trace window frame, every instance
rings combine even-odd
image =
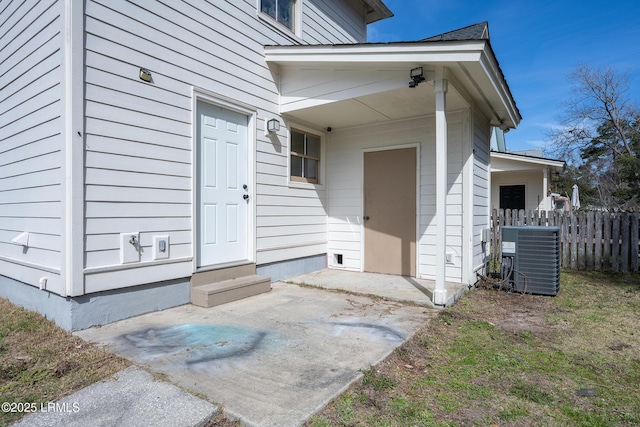
[[[500,209],[509,209],[513,210],[515,209],[519,210],[526,209],[526,193],[527,189],[525,184],[504,184],[499,186],[499,203]],[[513,206],[516,199],[513,194],[517,192],[519,197],[521,195],[521,204],[522,208],[518,207],[519,208],[507,207],[503,206],[503,202],[506,198],[510,202],[508,206]],[[507,190],[512,194],[505,194]]]
[[[312,186],[317,187],[322,185],[324,173],[324,143],[325,135],[321,132],[299,126],[292,125],[289,131],[288,170],[289,184],[292,186]],[[304,176],[298,176],[292,175],[292,163],[291,158],[294,156],[302,159],[302,170],[304,175],[304,159],[311,159],[317,161],[316,170],[317,178],[308,178]],[[305,153],[299,153],[293,150],[293,133],[296,132],[305,136],[304,147]],[[307,154],[306,141],[307,136],[311,136],[318,139],[318,155],[314,156]]]
[[[293,4],[293,10],[291,19],[293,28],[290,28],[277,19],[277,17],[275,18],[263,11],[262,4],[263,0],[257,0],[257,6],[258,16],[264,20],[278,29],[286,31],[294,35],[299,36],[300,18],[299,12],[301,0],[290,0]],[[277,10],[277,2],[282,0],[274,0],[276,3],[276,12]]]

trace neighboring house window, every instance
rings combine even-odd
[[[295,0],[260,0],[260,10],[293,32],[294,31],[295,5]]]
[[[321,149],[320,144],[321,140],[319,136],[292,129],[291,134],[290,164],[291,176],[291,180],[296,181],[313,183],[318,184],[318,174],[320,163],[320,157]]]
[[[509,209],[513,210],[516,209],[518,210],[525,209],[525,185],[511,185],[509,186],[500,186],[500,209]]]

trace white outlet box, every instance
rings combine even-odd
[[[169,235],[164,235],[162,236],[153,236],[153,260],[165,259],[169,259]]]
[[[129,263],[140,262],[141,254],[140,247],[140,239],[139,232],[132,232],[128,233],[120,233],[120,261],[122,264]]]

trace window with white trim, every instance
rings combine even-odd
[[[260,0],[260,11],[270,17],[277,22],[289,29],[290,31],[295,32],[295,28],[294,26],[296,13],[295,8],[296,0]]]
[[[319,181],[319,177],[321,149],[321,137],[292,128],[291,133],[290,164],[290,177],[291,181],[305,182],[317,184]]]

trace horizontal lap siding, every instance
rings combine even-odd
[[[86,267],[92,269],[87,288],[103,289],[97,268],[119,265],[119,233],[141,231],[142,262],[150,262],[153,235],[170,234],[170,257],[192,257],[194,251],[192,237],[192,153],[193,88],[200,88],[252,107],[256,112],[256,260],[259,264],[326,253],[326,221],[325,192],[323,187],[304,189],[289,187],[287,129],[283,128],[273,140],[263,136],[264,118],[278,116],[277,71],[269,68],[264,60],[264,45],[291,44],[293,39],[259,17],[254,0],[216,2],[193,0],[149,2],[145,0],[122,1],[90,0],[86,6],[86,86]],[[328,13],[323,3],[305,2],[304,23],[306,42],[314,42],[312,35],[330,31],[329,43],[352,42],[363,34],[364,24],[358,22],[355,10],[332,7]],[[154,78],[151,84],[138,79],[139,67],[149,68]]]
[[[507,172],[496,172],[492,173],[491,186],[491,193],[493,196],[491,202],[491,209],[500,209],[500,186],[525,185],[525,209],[530,210],[544,209],[544,199],[545,195],[543,189],[543,182],[544,172],[540,169],[538,170],[524,170],[515,172],[511,171]]]
[[[0,5],[0,142],[0,274],[34,285],[44,273],[49,277],[48,290],[61,291],[59,276],[63,244],[62,229],[62,176],[61,98],[62,26],[61,7],[57,1],[28,2],[8,1]],[[28,249],[10,241],[24,231],[30,232]]]
[[[364,5],[358,1],[349,1],[341,2],[325,0],[314,0],[305,3],[304,16],[303,37],[306,42],[313,44],[363,43],[366,42],[366,25],[363,18],[364,12]]]
[[[287,162],[288,145],[282,146],[279,153],[273,145],[259,144],[257,156],[257,187],[256,191],[257,227],[256,243],[257,247],[257,263],[262,264],[326,253],[327,240],[325,194],[323,187],[309,188],[289,187]],[[288,144],[287,139],[279,136],[279,143]],[[325,183],[325,176],[320,176],[321,183]]]
[[[448,160],[447,171],[447,245],[446,250],[453,255],[452,262],[446,265],[446,280],[458,282],[462,280],[463,233],[463,166],[464,165],[462,139],[463,114],[458,112],[454,112],[447,115],[448,132],[447,141],[447,156]],[[419,270],[421,277],[435,279],[436,273],[435,267],[436,257],[444,254],[436,254],[436,227],[435,223],[436,205],[436,171],[435,120],[431,119],[428,135],[428,143],[423,145],[421,156],[421,172],[420,183],[421,187],[420,218]]]
[[[473,204],[474,208],[473,217],[473,264],[474,268],[481,266],[485,260],[485,254],[481,238],[483,230],[489,227],[490,201],[490,187],[491,183],[490,176],[490,129],[487,120],[477,113],[473,121],[474,124],[473,129],[474,159],[473,170]]]
[[[419,276],[433,277],[435,273],[435,230],[432,224],[435,216],[435,121],[432,116],[416,120],[387,123],[382,126],[372,126],[332,132],[329,145],[328,164],[329,187],[328,192],[329,215],[328,222],[328,251],[330,265],[335,266],[333,254],[343,254],[343,268],[360,271],[363,265],[362,243],[363,179],[363,149],[392,147],[398,145],[420,143],[421,169],[419,196],[420,215],[418,233],[422,237],[419,242]],[[450,112],[448,119],[449,126],[448,149],[449,162],[448,169],[449,193],[447,199],[448,207],[447,248],[455,254],[462,255],[462,133],[460,127],[463,115]],[[447,266],[447,280],[459,280],[461,275],[460,258],[455,263]]]

